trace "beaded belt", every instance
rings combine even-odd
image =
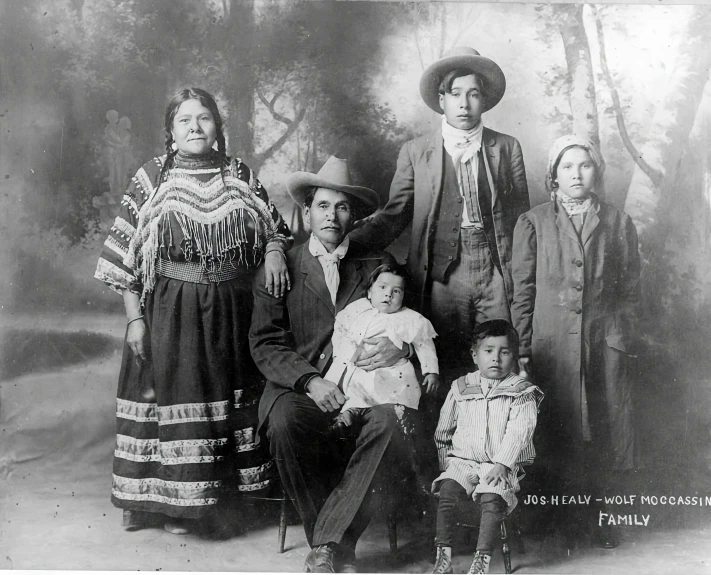
[[[158,258],[156,266],[156,270],[157,274],[173,279],[192,283],[207,284],[223,282],[232,280],[244,274],[245,270],[236,266],[230,262],[225,262],[218,271],[210,272],[206,272],[203,268],[201,264],[193,262],[176,262]]]

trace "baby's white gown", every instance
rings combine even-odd
[[[429,320],[413,310],[405,307],[394,313],[386,314],[376,310],[367,298],[362,298],[349,305],[337,314],[332,338],[333,362],[325,376],[327,380],[337,383],[342,382],[343,392],[348,398],[342,409],[367,407],[388,403],[399,404],[417,410],[421,393],[414,367],[410,361],[403,359],[391,368],[381,368],[367,372],[355,366],[352,360],[359,350],[359,346],[367,350],[368,344],[363,344],[362,339],[369,338],[388,337],[396,346],[402,347],[405,342],[413,345],[421,365],[422,373],[440,373],[433,338],[437,335]]]

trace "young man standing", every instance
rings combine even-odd
[[[420,93],[426,104],[442,116],[442,124],[434,132],[407,142],[401,150],[387,205],[349,235],[352,239],[373,249],[384,249],[412,222],[407,267],[415,282],[420,309],[432,322],[439,335],[440,361],[447,381],[470,371],[465,346],[475,325],[491,319],[510,319],[509,307],[512,299],[511,252],[513,230],[518,217],[529,209],[529,198],[521,147],[515,138],[484,127],[481,115],[495,106],[503,96],[506,85],[504,74],[496,63],[470,48],[458,47],[427,68],[420,81]]]

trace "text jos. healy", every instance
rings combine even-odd
[[[527,495],[523,502],[526,505],[588,505],[593,501],[597,503],[603,502],[608,505],[633,505],[637,503],[642,505],[685,506],[711,506],[711,496],[702,496],[664,495],[660,496],[654,495],[619,495],[599,497],[593,500],[591,495]]]
[[[591,495],[551,495],[549,496],[527,495],[523,503],[526,505],[589,505],[591,501]]]

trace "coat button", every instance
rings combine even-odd
[[[579,306],[577,309],[576,307],[575,313],[579,315],[580,314],[582,314],[582,310]]]
[[[325,357],[325,353],[324,355],[323,353],[319,355],[320,359],[325,359],[326,355]]]
[[[581,267],[583,266],[583,262],[580,260],[575,260],[575,262],[574,262],[577,267]]]
[[[451,243],[450,241],[450,245],[453,247],[456,247],[457,243],[456,245],[456,242],[452,241]]]
[[[458,199],[457,197],[457,202],[459,203],[463,203],[461,202],[463,201],[461,197],[459,197]]]
[[[454,227],[452,231],[455,232],[456,232],[460,229],[458,227]]]
[[[460,216],[459,212],[455,212],[454,215],[454,217],[458,217]]]
[[[575,288],[579,292],[583,290],[583,286],[581,285],[576,285]]]
[[[449,255],[451,256],[448,256],[448,260],[452,260],[454,259],[453,256]]]

